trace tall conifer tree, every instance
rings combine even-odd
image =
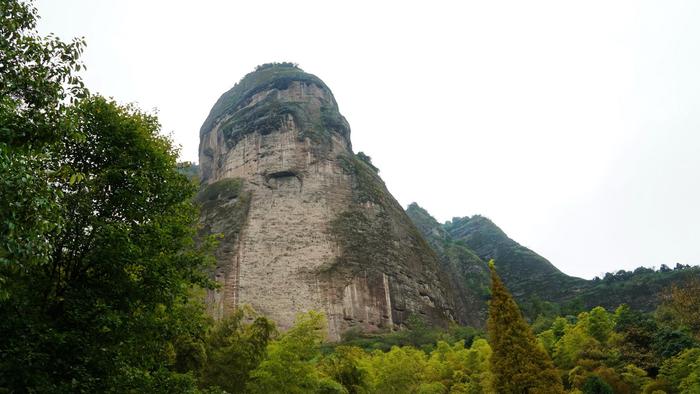
[[[564,393],[561,379],[550,358],[542,347],[537,341],[529,326],[524,319],[517,305],[497,274],[493,260],[488,264],[491,272],[492,296],[489,305],[489,314],[488,323],[489,342],[493,350],[491,358],[491,368],[494,375],[493,388],[495,392],[504,394],[517,393]]]

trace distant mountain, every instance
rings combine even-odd
[[[542,312],[573,313],[600,305],[612,310],[624,302],[637,310],[653,311],[659,303],[659,297],[664,289],[693,275],[700,275],[700,267],[678,266],[674,269],[663,268],[659,271],[641,268],[632,272],[624,271],[606,275],[604,279],[586,280],[564,274],[546,259],[508,237],[500,228],[489,219],[479,215],[468,217],[457,217],[443,224],[439,223],[425,210],[413,202],[407,209],[407,213],[439,257],[443,265],[452,272],[452,282],[458,293],[467,296],[483,295],[483,289],[488,289],[489,283],[484,262],[494,258],[500,275],[526,314],[532,319]],[[481,297],[470,303],[473,309],[486,310],[485,298]]]
[[[471,324],[475,326],[482,327],[485,323],[487,315],[486,301],[490,298],[490,278],[487,263],[470,249],[463,241],[454,239],[443,225],[439,223],[424,209],[413,203],[408,208],[406,212],[438,256],[444,268],[449,275],[451,285],[459,297],[464,300],[461,314],[468,317]]]

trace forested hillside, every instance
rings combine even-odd
[[[488,282],[484,274],[485,261],[492,259],[498,260],[504,283],[513,290],[513,295],[527,316],[532,320],[542,315],[579,312],[601,305],[611,312],[624,303],[637,310],[651,312],[660,304],[663,291],[671,286],[700,275],[700,267],[678,264],[672,269],[664,264],[658,269],[640,267],[633,271],[621,270],[589,281],[565,275],[546,259],[511,239],[489,219],[479,215],[454,219],[443,224],[439,223],[425,210],[413,202],[406,211],[444,263],[453,269],[462,286],[476,293],[482,292]],[[480,310],[485,310],[487,302],[483,298]]]

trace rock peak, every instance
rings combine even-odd
[[[276,131],[292,131],[299,141],[308,143],[311,148],[317,151],[331,151],[339,142],[349,152],[351,151],[350,126],[344,117],[340,114],[337,103],[331,91],[323,81],[314,75],[305,72],[294,63],[269,63],[257,67],[255,71],[249,73],[217,100],[200,130],[200,161],[202,168],[202,181],[207,182],[223,170],[215,159],[214,146],[226,146],[231,149],[248,135],[267,135]]]
[[[203,232],[225,234],[216,253],[218,263],[214,276],[222,288],[209,294],[208,307],[218,319],[244,303],[270,317],[283,329],[291,326],[298,312],[315,309],[326,313],[330,338],[339,339],[342,332],[354,326],[367,331],[390,330],[407,325],[411,315],[419,315],[429,323],[443,326],[453,319],[456,299],[435,255],[398,203],[387,190],[369,156],[351,151],[349,124],[341,114],[331,91],[320,79],[295,65],[286,63],[264,65],[251,72],[218,100],[201,129],[200,142],[201,191]]]

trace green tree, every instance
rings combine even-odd
[[[178,309],[189,301],[191,287],[211,285],[203,270],[210,262],[203,250],[193,242],[197,212],[192,202],[195,186],[175,170],[177,153],[168,139],[160,136],[157,119],[130,106],[123,107],[99,97],[82,100],[67,111],[65,121],[73,130],[51,148],[50,157],[73,175],[39,178],[35,181],[52,192],[51,205],[59,223],[41,234],[47,256],[35,258],[32,264],[21,256],[11,255],[3,267],[4,276],[11,279],[7,297],[1,302],[0,343],[0,387],[23,388],[55,392],[127,390],[132,387],[146,387],[155,379],[162,388],[169,386],[163,381],[170,375],[179,387],[193,379],[171,372],[173,341],[193,333],[202,326],[192,326],[193,319],[179,319]]]
[[[607,343],[608,338],[613,331],[615,324],[610,314],[602,307],[599,306],[594,308],[589,312],[586,326],[588,333],[600,343],[603,344]]]
[[[250,375],[251,379],[248,385],[248,390],[252,393],[306,393],[325,388],[327,392],[337,389],[342,390],[342,385],[324,379],[316,369],[316,362],[320,355],[320,344],[325,338],[326,320],[324,315],[316,312],[312,311],[298,316],[295,325],[277,340],[272,342],[268,345],[266,357]]]
[[[75,73],[83,67],[79,60],[84,47],[84,41],[78,38],[66,43],[53,36],[43,37],[38,34],[36,27],[38,17],[36,9],[31,2],[12,0],[6,0],[0,3],[0,142],[10,147],[38,151],[63,137],[66,130],[61,124],[68,103],[86,94],[82,81]]]
[[[582,392],[585,394],[613,394],[614,392],[612,388],[602,379],[595,375],[591,375],[586,381],[582,388]]]
[[[257,367],[265,356],[268,343],[275,331],[274,324],[264,317],[257,315],[251,308],[239,308],[232,315],[217,323],[206,339],[207,359],[201,374],[201,385],[218,387],[230,393],[237,393],[244,392],[252,371]],[[246,324],[246,320],[254,319],[252,323]]]
[[[621,375],[624,382],[630,387],[632,392],[637,393],[641,392],[645,386],[651,382],[651,378],[648,377],[647,372],[631,364],[630,365],[625,366]]]
[[[622,337],[616,347],[617,347],[624,362],[633,364],[649,372],[650,376],[655,376],[659,366],[661,359],[655,350],[655,345],[658,341],[658,327],[657,323],[651,315],[646,314],[633,310],[626,305],[622,305],[615,311],[615,331]]]
[[[660,369],[657,384],[665,389],[670,393],[695,393],[699,391],[692,391],[692,389],[700,388],[698,384],[700,375],[700,347],[686,350],[675,356],[664,361]]]
[[[680,285],[673,285],[669,291],[664,296],[664,302],[662,306],[670,312],[674,319],[682,325],[686,327],[695,335],[696,339],[700,340],[700,308],[697,306],[700,305],[700,278],[694,277],[687,280]]]
[[[564,334],[558,341],[554,347],[553,356],[555,364],[560,368],[565,369],[570,369],[574,367],[580,359],[602,360],[606,357],[602,343],[592,335],[592,330],[595,334],[596,323],[591,324],[591,315],[587,312],[583,312],[578,315],[576,324],[572,325],[567,325],[564,330]],[[605,334],[606,341],[610,333]],[[593,331],[590,327],[594,327]]]
[[[367,366],[372,384],[372,392],[394,394],[415,392],[423,383],[430,383],[425,381],[425,374],[427,365],[426,354],[422,351],[409,346],[399,347],[394,345],[389,352],[374,351],[371,356],[367,361]],[[430,387],[424,387],[427,391]]]
[[[494,262],[490,260],[489,265],[491,273],[492,289],[492,297],[489,303],[488,331],[489,335],[489,342],[493,350],[491,358],[491,370],[494,375],[493,389],[499,393],[564,393],[560,377],[551,360],[544,349],[537,341],[530,328],[525,321],[518,307],[498,275],[496,271]]]
[[[83,67],[79,60],[84,43],[79,39],[66,43],[52,36],[42,37],[36,33],[37,13],[31,2],[9,0],[0,2],[0,317],[0,391],[68,392],[182,391],[186,387],[193,388],[193,375],[176,372],[178,352],[201,337],[206,322],[201,305],[190,302],[191,288],[211,285],[201,270],[207,263],[208,240],[196,246],[193,237],[197,214],[191,200],[196,187],[175,171],[177,153],[168,139],[161,136],[157,119],[131,106],[123,106],[99,97],[90,98],[76,73]]]
[[[59,175],[71,175],[57,170],[61,163],[53,154],[53,147],[71,131],[65,124],[68,102],[86,94],[81,81],[75,74],[81,67],[79,57],[84,45],[82,39],[66,43],[52,36],[42,37],[36,32],[37,12],[33,4],[12,0],[0,1],[0,300],[11,297],[14,277],[35,266],[45,264],[50,257],[51,250],[47,237],[49,233],[60,231],[61,225],[58,203],[62,191],[49,183]]]
[[[368,373],[361,365],[361,360],[365,357],[365,353],[361,348],[350,346],[339,346],[334,349],[333,353],[324,358],[320,365],[320,369],[322,373],[341,384],[350,394],[363,393],[368,389],[368,382],[369,378]]]

